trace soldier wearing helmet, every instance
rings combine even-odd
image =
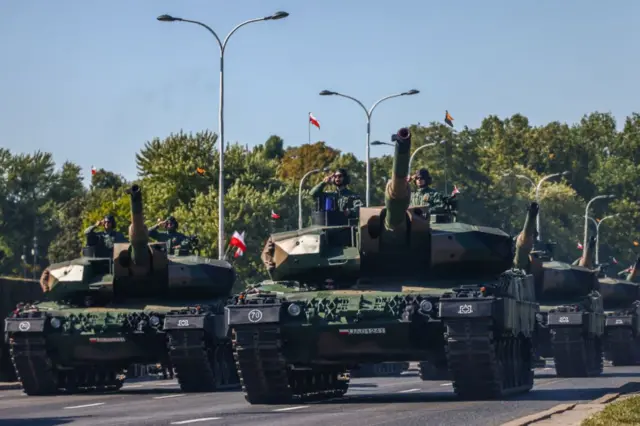
[[[427,206],[431,209],[443,206],[443,195],[429,186],[432,184],[432,179],[427,168],[422,168],[415,173],[413,179],[417,187],[416,191],[412,192],[411,197],[411,206]]]
[[[126,243],[127,240],[123,234],[115,230],[116,224],[115,217],[111,214],[106,214],[104,218],[98,221],[93,225],[89,226],[85,231],[85,236],[87,240],[87,246],[95,247],[95,255],[98,257],[110,257],[115,243]],[[103,226],[104,230],[103,232],[96,232],[96,227]]]
[[[350,177],[346,169],[340,168],[330,175],[325,177],[322,182],[317,185],[311,190],[310,195],[315,198],[319,198],[323,194],[328,200],[334,200],[335,204],[333,208],[344,213],[347,218],[357,218],[359,213],[360,200],[360,196],[346,187],[350,182]],[[333,184],[337,189],[333,192],[322,193],[327,184]]]
[[[177,231],[178,225],[178,221],[172,216],[168,216],[166,220],[159,219],[156,225],[149,227],[148,232],[149,236],[159,242],[166,242],[170,250],[174,250],[182,247],[183,243],[186,243],[187,237],[183,234]],[[165,228],[167,232],[162,232],[157,229],[161,226]]]

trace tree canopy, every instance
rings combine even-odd
[[[615,119],[609,114],[594,112],[575,124],[555,122],[533,127],[527,118],[518,114],[503,119],[493,115],[484,119],[479,128],[454,130],[440,123],[412,126],[412,152],[424,144],[436,142],[415,155],[412,168],[428,167],[437,190],[451,192],[455,185],[461,191],[459,221],[500,228],[514,235],[520,231],[528,203],[536,198],[535,183],[548,174],[569,172],[542,184],[539,193],[542,239],[557,242],[555,256],[570,262],[580,255],[576,243],[582,239],[584,211],[587,201],[599,194],[614,194],[615,199],[594,201],[589,215],[595,219],[617,214],[601,227],[601,262],[615,256],[624,268],[635,258],[640,238],[640,164],[640,114],[628,116],[621,130],[617,132]],[[109,213],[115,215],[118,230],[126,233],[129,222],[129,205],[125,189],[133,183],[108,170],[98,169],[92,177],[89,188],[84,188],[79,165],[67,162],[57,168],[53,160],[55,153],[19,154],[0,148],[0,274],[19,274],[39,271],[49,263],[78,257],[83,241],[83,229]],[[250,149],[237,143],[225,147],[225,227],[228,240],[235,229],[246,234],[247,253],[233,261],[239,273],[239,286],[265,278],[259,256],[265,241],[271,231],[297,228],[298,190],[301,176],[313,169],[346,167],[352,178],[352,188],[364,197],[365,165],[352,154],[342,152],[321,141],[285,149],[283,139],[272,134],[265,142]],[[188,134],[181,132],[148,141],[136,156],[138,175],[135,183],[142,186],[147,224],[171,214],[177,218],[184,233],[200,235],[201,255],[216,257],[218,250],[218,170],[217,135],[208,131]],[[382,205],[384,186],[392,171],[391,147],[375,147],[371,165],[371,204]],[[304,194],[325,175],[321,172],[310,176],[304,183]],[[313,201],[307,195],[303,199],[303,216],[308,224]],[[31,251],[36,235],[38,251],[35,266]],[[270,219],[272,210],[281,216],[279,220]]]

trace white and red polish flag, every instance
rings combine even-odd
[[[320,124],[319,122],[314,115],[310,112],[309,113],[309,122],[313,125],[320,129]]]
[[[236,231],[234,231],[234,232],[231,239],[229,243],[229,245],[236,247],[237,249],[235,254],[234,257],[238,257],[242,255],[246,250],[246,245],[244,239],[245,234],[244,230],[241,235]]]

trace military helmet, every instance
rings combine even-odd
[[[426,184],[427,185],[431,185],[432,181],[432,177],[431,177],[429,172],[427,168],[422,168],[418,170],[414,176],[415,179],[420,178],[425,180]]]
[[[336,171],[336,173],[338,173],[342,174],[343,178],[343,185],[347,185],[351,183],[350,177],[347,170],[344,168],[338,168]]]
[[[173,226],[174,229],[177,229],[178,227],[178,221],[171,215],[167,217],[166,221]]]
[[[114,228],[116,227],[116,223],[115,218],[112,214],[109,214],[105,215],[104,218],[103,218],[105,222],[110,222]]]

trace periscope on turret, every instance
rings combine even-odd
[[[391,180],[386,185],[384,207],[361,207],[357,223],[334,226],[316,225],[298,230],[272,234],[265,245],[262,258],[271,279],[252,286],[242,293],[226,308],[228,323],[234,337],[234,350],[246,400],[253,404],[279,404],[304,399],[326,398],[346,394],[349,384],[349,371],[370,363],[419,361],[423,380],[446,377],[452,381],[454,391],[462,398],[498,398],[532,389],[533,379],[530,352],[538,307],[534,297],[533,277],[514,267],[515,256],[511,237],[499,229],[455,222],[455,211],[444,211],[434,222],[421,206],[409,207],[411,193],[407,180],[411,139],[410,131],[404,127],[393,136],[396,142]],[[532,239],[531,226],[527,226],[527,237]],[[500,348],[515,348],[510,353]]]
[[[182,392],[214,391],[240,385],[234,367],[230,336],[226,334],[223,314],[235,277],[235,272],[228,262],[196,256],[170,256],[165,243],[149,243],[147,228],[144,223],[144,210],[141,187],[134,185],[129,190],[131,205],[130,243],[115,243],[112,258],[93,258],[90,250],[82,250],[87,256],[51,265],[43,273],[41,280],[45,301],[20,306],[5,322],[5,334],[10,343],[12,359],[24,390],[29,395],[43,395],[88,390],[115,390],[121,387],[129,366],[135,363],[162,364],[175,368]]]

